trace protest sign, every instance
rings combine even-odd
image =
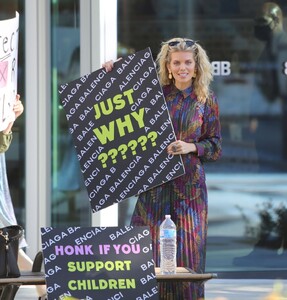
[[[50,227],[41,228],[42,242],[47,290],[49,300],[63,299],[66,297],[73,297],[78,299],[93,300],[99,299],[104,300],[114,300],[127,299],[131,300],[158,299],[158,291],[153,259],[152,258],[152,249],[150,233],[148,227],[138,227],[126,226],[124,227],[70,227],[63,229],[58,229]]]
[[[5,130],[10,122],[15,120],[15,115],[13,111],[13,106],[16,98],[17,88],[17,82],[18,50],[19,21],[19,15],[16,11],[16,17],[11,19],[0,21],[0,131]]]
[[[176,139],[162,90],[157,75],[155,66],[150,49],[148,48],[115,62],[112,72],[107,72],[103,68],[69,83],[60,86],[59,91],[61,101],[65,110],[70,132],[73,137],[93,212],[98,211],[114,203],[118,203],[127,198],[141,193],[153,187],[168,181],[184,174],[184,167],[180,156],[167,155],[166,147]]]

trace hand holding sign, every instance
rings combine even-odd
[[[101,69],[72,82],[61,86],[59,90],[60,96],[74,141],[91,204],[92,210],[94,212],[147,190],[162,183],[184,174],[184,169],[180,156],[171,155],[167,153],[167,146],[176,140],[172,125],[155,68],[150,50],[149,48],[115,62],[113,70],[108,73],[105,69]],[[112,62],[105,68],[110,69]]]

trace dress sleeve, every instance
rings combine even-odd
[[[202,161],[215,161],[221,157],[222,151],[222,143],[221,128],[219,116],[219,109],[218,102],[215,96],[211,95],[206,103],[204,114],[204,118],[201,130],[201,136],[198,142],[194,144],[197,146],[198,155]]]
[[[12,139],[12,132],[11,132],[7,134],[2,133],[4,132],[0,132],[0,153],[6,152],[8,149],[11,143]]]

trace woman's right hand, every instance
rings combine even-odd
[[[108,61],[102,64],[102,67],[105,68],[106,72],[110,72],[113,68],[114,64],[114,62],[115,61],[111,60],[109,61]]]
[[[23,113],[24,109],[23,105],[20,99],[20,95],[18,93],[16,96],[16,100],[13,107],[13,110],[15,114],[15,119],[17,118]]]

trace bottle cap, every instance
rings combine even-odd
[[[171,215],[165,215],[165,218],[171,218]]]

